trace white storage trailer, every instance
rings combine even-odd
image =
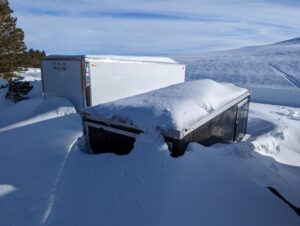
[[[69,99],[74,105],[77,111],[87,106],[92,106],[143,93],[171,85],[184,82],[185,78],[185,65],[176,62],[169,58],[163,57],[144,57],[122,56],[107,56],[103,55],[97,56],[82,55],[78,56],[56,55],[50,55],[41,59],[42,73],[42,81],[44,97],[46,99],[49,97],[63,97]]]

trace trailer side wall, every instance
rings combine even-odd
[[[108,102],[127,97],[143,93],[164,87],[175,84],[184,82],[185,78],[185,66],[178,64],[155,63],[123,62],[101,62],[89,62],[91,97],[91,106]]]

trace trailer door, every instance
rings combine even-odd
[[[82,59],[65,59],[57,58],[53,59],[49,58],[42,59],[42,73],[43,91],[45,99],[52,97],[62,97],[67,99],[74,105],[77,110],[79,110],[85,106],[83,91],[83,81],[82,74],[83,76]]]

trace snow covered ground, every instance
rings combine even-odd
[[[278,104],[292,106],[300,107],[300,38],[293,39],[269,45],[262,46],[244,47],[239,49],[215,52],[203,53],[192,56],[178,56],[175,60],[187,64],[187,80],[204,79],[211,79],[222,82],[229,82],[249,88],[253,91],[252,100],[264,103]]]
[[[0,225],[215,225],[300,225],[300,217],[285,203],[268,190],[268,186],[274,187],[288,200],[296,206],[300,206],[300,108],[265,104],[251,103],[247,135],[241,143],[228,145],[220,144],[208,148],[195,143],[190,144],[185,155],[179,158],[172,158],[161,137],[154,133],[140,136],[137,140],[133,151],[124,157],[111,154],[90,155],[80,150],[84,148],[81,119],[70,102],[61,98],[54,98],[44,102],[39,92],[40,86],[38,71],[30,70],[26,75],[31,78],[35,86],[30,99],[14,104],[4,100],[5,90],[0,91]]]

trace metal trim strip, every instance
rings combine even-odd
[[[95,128],[101,128],[107,131],[123,135],[135,138],[140,134],[138,133],[134,133],[118,129],[110,127],[111,126],[106,126],[98,124],[85,121],[86,126],[91,126]]]
[[[84,119],[84,122],[86,122],[95,124],[103,126],[110,127],[112,128],[121,130],[137,134],[143,133],[143,131],[139,129],[134,128],[120,125],[113,124],[102,122],[97,121],[88,119]]]
[[[125,122],[115,121],[117,120],[106,119],[100,116],[96,116],[88,115],[88,113],[82,112],[83,120],[91,120],[96,122],[103,123],[106,125],[114,125],[137,130],[142,131],[140,128],[134,125],[131,125]]]

